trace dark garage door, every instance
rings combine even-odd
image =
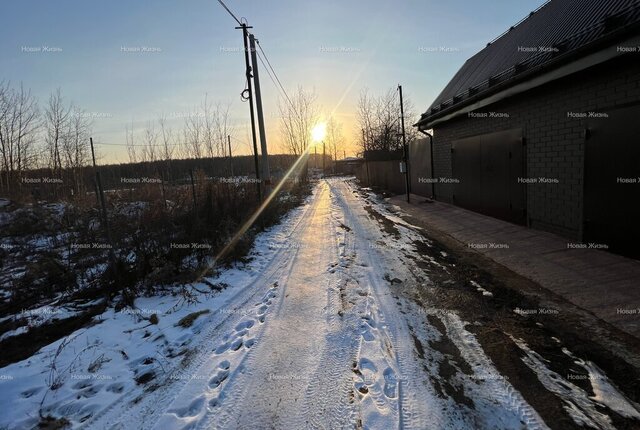
[[[607,245],[609,250],[640,258],[640,105],[607,112],[608,118],[589,119],[587,127],[589,131],[586,142],[585,157],[585,187],[584,230],[585,241]]]
[[[452,162],[453,178],[459,180],[454,185],[454,203],[462,207],[515,223],[526,224],[526,208],[525,185],[518,183],[518,177],[524,177],[525,165],[522,136],[522,130],[515,129],[471,137],[452,142]]]

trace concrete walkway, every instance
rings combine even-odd
[[[597,249],[572,249],[574,242],[567,238],[513,224],[441,202],[425,203],[425,197],[412,195],[412,203],[407,205],[406,196],[391,197],[390,201],[401,208],[409,215],[419,220],[427,227],[448,235],[465,246],[485,255],[516,273],[531,280],[565,298],[574,304],[591,312],[602,319],[635,336],[640,338],[640,262]]]

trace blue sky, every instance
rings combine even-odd
[[[125,143],[125,124],[132,124],[139,130],[160,115],[177,116],[201,103],[206,92],[210,101],[230,104],[232,116],[237,129],[236,153],[248,153],[247,134],[248,108],[239,95],[245,84],[241,32],[234,29],[236,24],[215,0],[97,1],[75,0],[23,0],[0,2],[3,24],[0,28],[0,80],[22,83],[35,94],[43,107],[50,92],[59,87],[66,99],[97,116],[94,120],[94,138],[102,142]],[[401,83],[419,113],[424,111],[466,59],[480,50],[489,41],[542,4],[544,0],[495,0],[489,1],[449,0],[361,1],[227,0],[227,5],[236,15],[246,17],[286,89],[291,93],[299,85],[316,91],[324,113],[334,111],[349,140],[356,135],[355,108],[360,91],[366,87],[375,95]],[[277,91],[263,70],[261,74],[269,144],[277,150],[280,137],[277,116]],[[101,151],[107,161],[127,161],[124,147],[105,147]],[[158,47],[160,52],[122,52],[121,47]],[[24,52],[22,47],[59,47],[61,52]],[[431,52],[436,47],[445,47],[454,52]],[[176,117],[171,125],[179,129],[182,120]]]

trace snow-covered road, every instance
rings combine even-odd
[[[387,319],[382,311],[379,296],[385,294],[384,272],[368,244],[374,243],[377,226],[371,223],[364,209],[355,215],[349,208],[357,196],[341,181],[322,183],[316,190],[313,198],[284,245],[275,270],[266,272],[256,284],[260,291],[249,305],[253,308],[213,345],[214,352],[208,365],[209,381],[191,380],[156,424],[156,428],[179,428],[197,423],[196,428],[352,428],[365,424],[377,428],[398,428],[402,420],[402,404],[415,415],[419,408],[413,392],[402,396],[398,356],[411,354],[407,334],[393,318]],[[354,228],[365,235],[354,234]]]
[[[542,420],[506,382],[497,379],[481,384],[489,391],[476,397],[484,421],[465,416],[456,402],[437,393],[431,385],[425,367],[420,363],[409,326],[415,316],[400,313],[390,288],[402,273],[393,257],[394,249],[404,246],[400,241],[387,248],[385,232],[367,211],[367,201],[343,179],[321,181],[305,209],[292,221],[294,225],[270,265],[252,284],[251,290],[226,306],[244,310],[240,318],[229,318],[217,335],[201,346],[205,359],[160,413],[144,416],[142,428],[170,429],[249,428],[351,428],[392,429],[459,428],[468,424],[499,424],[506,428],[527,424],[531,428],[545,428]],[[480,356],[481,373],[497,374],[486,357]],[[471,345],[467,350],[479,354]],[[495,407],[496,397],[502,401]],[[123,429],[130,421],[123,420]]]

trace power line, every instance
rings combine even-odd
[[[295,106],[291,100],[269,60],[258,39],[254,39],[256,43],[268,65],[268,68],[257,51],[258,57],[268,73],[270,78],[278,90],[282,92],[292,108],[295,109]],[[217,0],[220,4],[233,18],[237,22],[239,26],[243,25],[241,21],[237,18],[225,4],[222,0]],[[244,94],[246,90],[241,93],[241,99],[245,102]]]
[[[263,56],[276,79],[286,98],[289,102],[291,106],[295,109],[295,107],[288,95],[281,82],[277,74],[273,68],[268,58],[259,41],[260,40],[256,40],[256,42]]]
[[[184,144],[180,143],[175,143],[164,145],[166,144],[155,144],[151,145],[143,144],[137,144],[115,143],[106,143],[94,142],[94,145],[111,146],[116,146],[139,147],[145,147],[164,148],[165,146],[170,147],[177,146],[181,146]]]
[[[147,148],[151,147],[156,148],[174,147],[178,147],[189,146],[189,144],[181,143],[159,144],[148,145],[146,144],[136,144],[116,143],[98,142],[94,142],[94,145],[98,146],[110,146],[133,147]],[[235,141],[244,145],[250,145],[250,143],[245,140],[239,139],[231,135],[231,139]]]
[[[232,13],[230,9],[226,6],[222,0],[218,0],[218,1],[222,6],[233,18],[238,24],[238,25],[242,25],[241,21]]]
[[[264,66],[265,70],[270,78],[276,89],[279,93],[282,93],[282,91],[276,82],[276,81],[266,65],[261,55],[258,52],[258,58],[262,64]],[[285,97],[291,105],[293,108],[293,105],[285,93],[284,95]]]

